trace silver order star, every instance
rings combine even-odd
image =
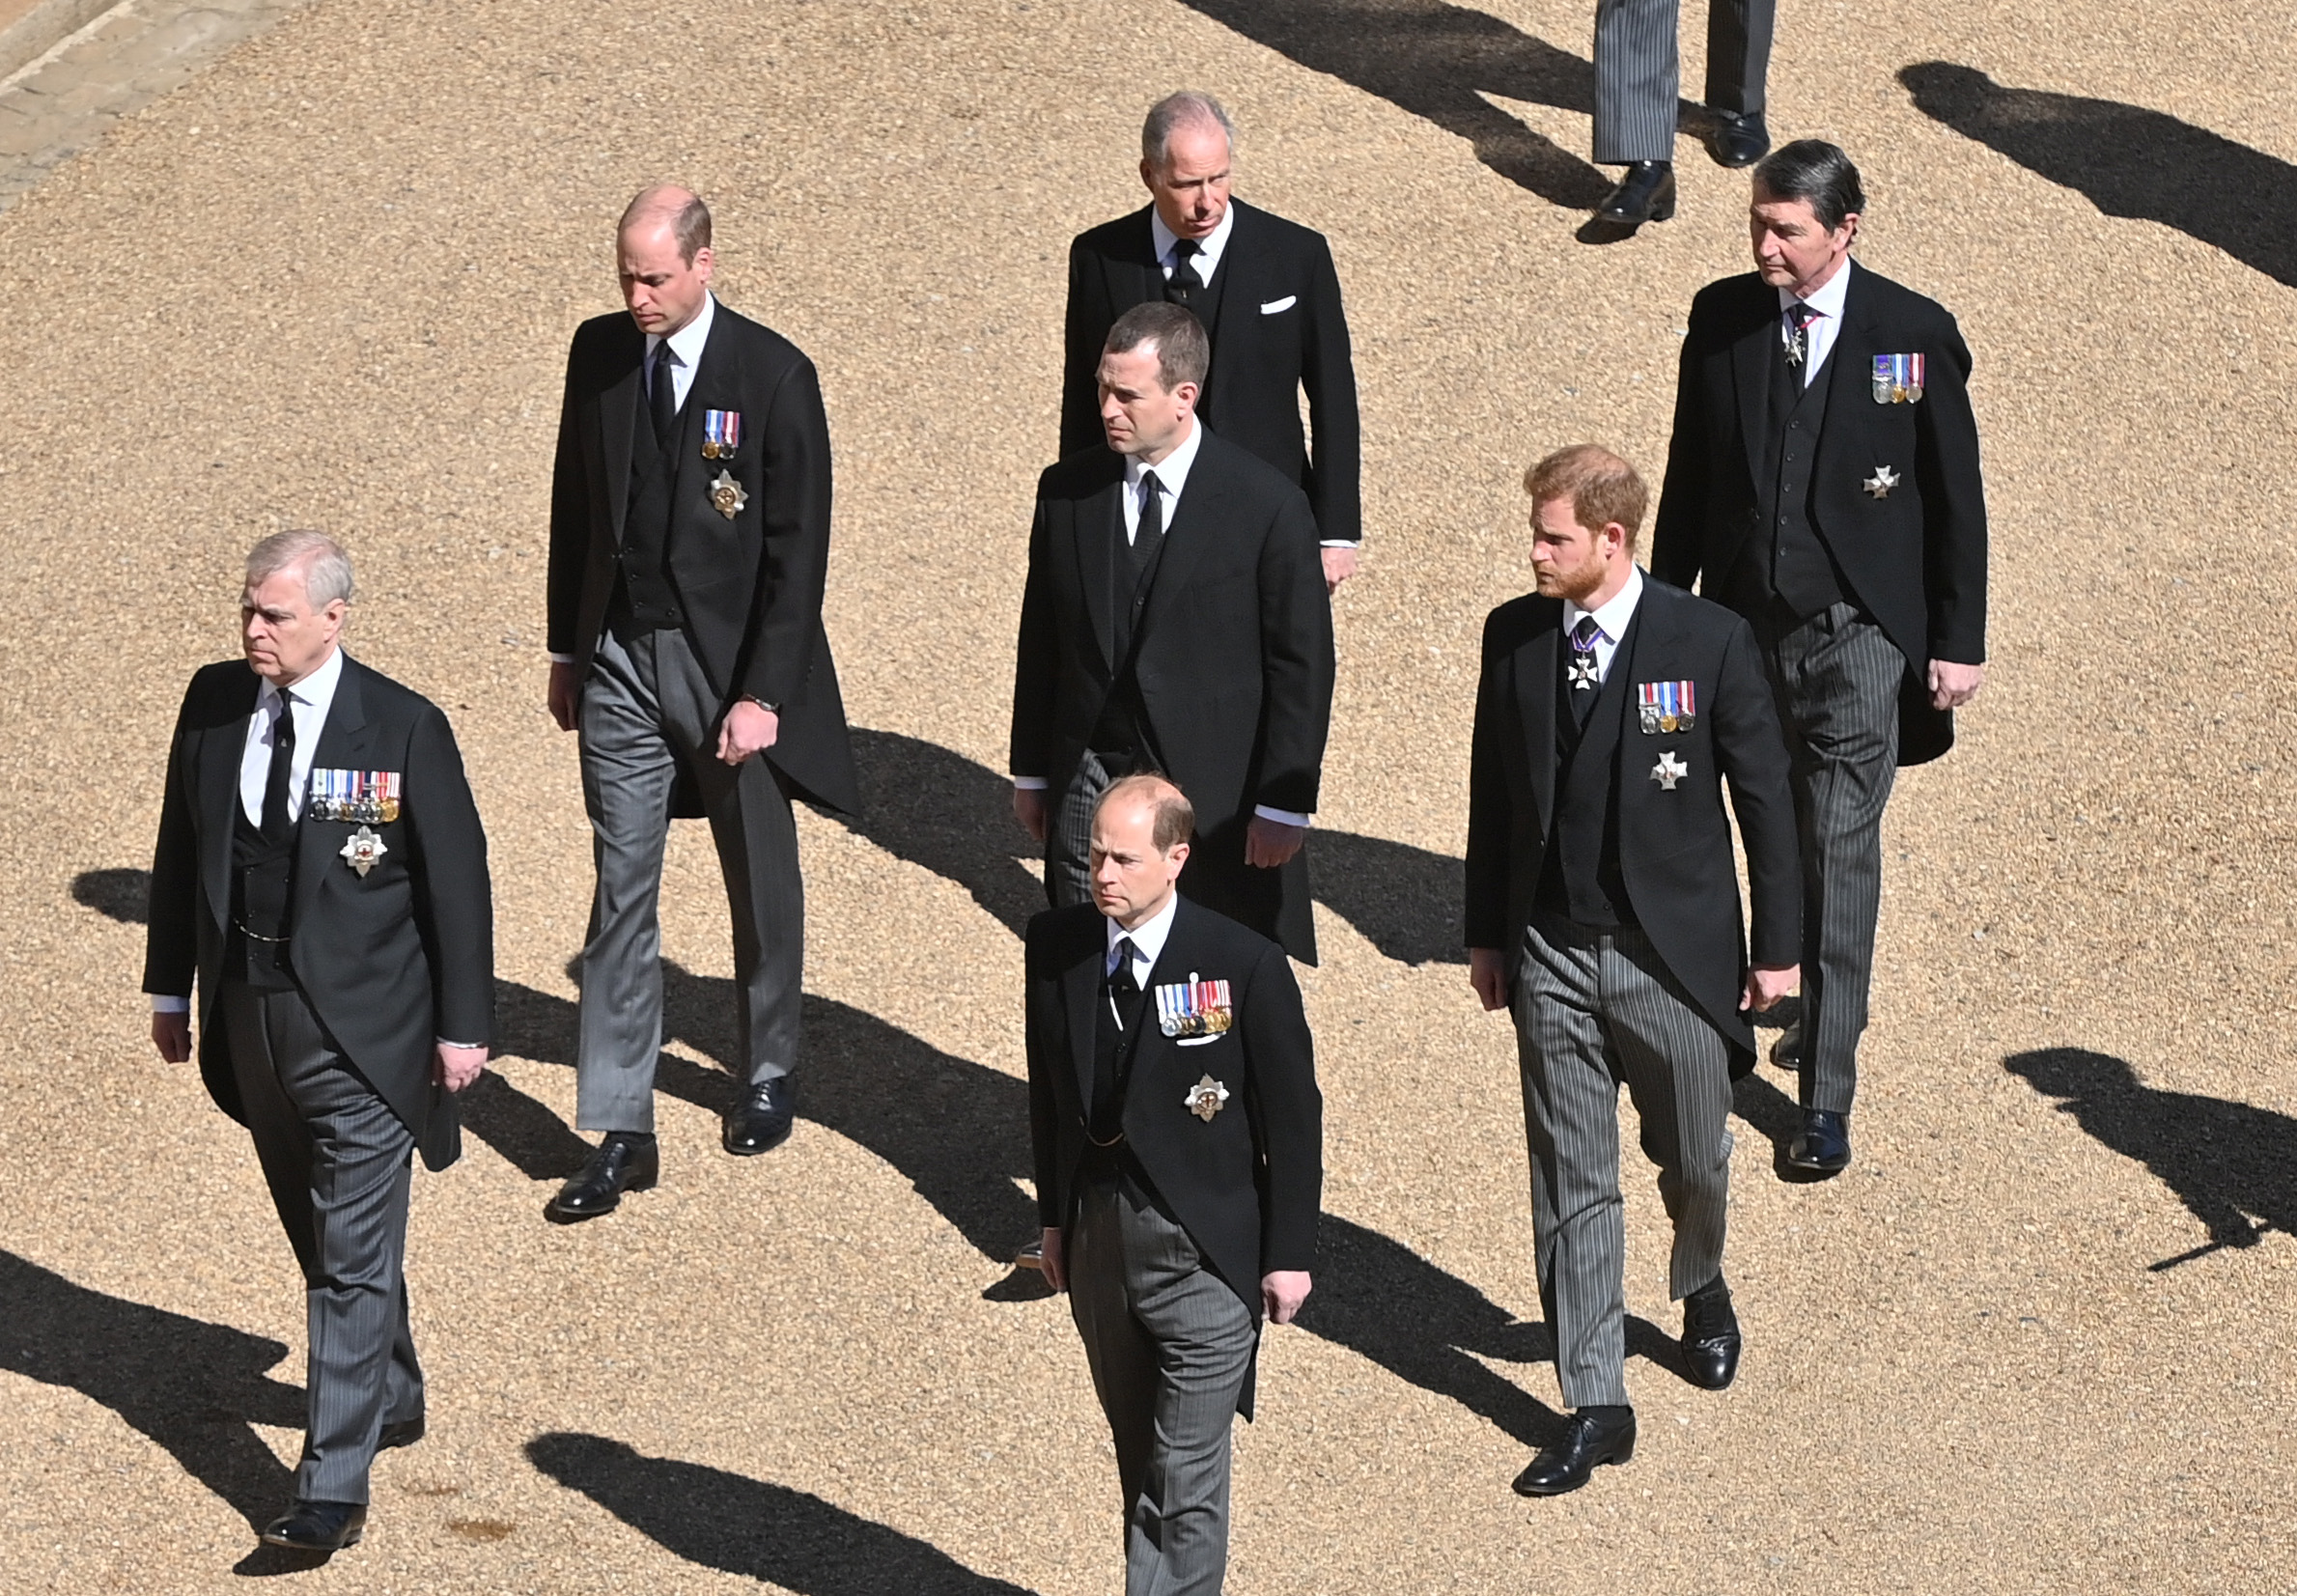
[[[371,828],[363,825],[346,842],[339,854],[363,880],[388,848]]]
[[[1652,779],[1657,780],[1665,791],[1673,791],[1678,780],[1689,773],[1689,766],[1678,759],[1674,751],[1670,749],[1664,752],[1651,772]]]
[[[1221,1083],[1212,1078],[1208,1073],[1185,1095],[1183,1106],[1208,1124],[1226,1103],[1230,1095],[1228,1089]]]
[[[1595,657],[1591,653],[1575,656],[1569,669],[1569,685],[1574,689],[1594,687],[1597,684],[1597,668]]]
[[[1888,464],[1878,464],[1872,477],[1865,479],[1862,485],[1864,490],[1878,499],[1886,497],[1891,489],[1899,485],[1900,477]]]

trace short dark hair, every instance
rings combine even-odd
[[[1094,818],[1111,802],[1134,798],[1153,804],[1152,843],[1161,854],[1167,854],[1176,846],[1192,838],[1194,816],[1192,805],[1175,783],[1167,777],[1152,772],[1139,772],[1120,778],[1104,791],[1094,807]]]
[[[1104,353],[1127,353],[1145,346],[1153,346],[1159,356],[1159,382],[1167,393],[1186,382],[1201,386],[1209,370],[1210,341],[1199,320],[1187,308],[1158,299],[1136,305],[1120,316],[1112,325],[1104,346]]]
[[[1820,224],[1830,232],[1841,227],[1846,215],[1864,211],[1866,201],[1858,170],[1842,148],[1824,140],[1805,139],[1783,144],[1760,161],[1753,170],[1753,182],[1776,199],[1807,202]]]

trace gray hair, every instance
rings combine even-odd
[[[1141,144],[1143,157],[1155,168],[1167,166],[1171,136],[1183,127],[1218,126],[1226,139],[1232,153],[1239,137],[1236,126],[1219,101],[1208,94],[1185,90],[1168,96],[1157,102],[1148,113],[1142,128]]]
[[[245,585],[251,590],[273,575],[301,567],[308,602],[317,610],[338,600],[348,602],[353,598],[352,570],[349,554],[335,540],[319,530],[294,529],[268,535],[253,546],[246,560]]]

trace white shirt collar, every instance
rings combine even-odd
[[[319,667],[284,690],[293,703],[311,711],[311,717],[298,718],[297,729],[299,740],[312,717],[322,725],[342,674],[344,654],[339,642]],[[266,716],[274,713],[274,705],[282,690],[267,679],[262,679],[257,709]]]
[[[1168,526],[1170,509],[1180,496],[1198,452],[1205,429],[1200,416],[1191,415],[1190,434],[1162,462],[1153,466],[1145,465],[1137,456],[1126,457],[1125,478],[1130,496],[1137,502],[1141,474],[1149,469],[1155,472],[1165,499]]]
[[[1638,605],[1644,585],[1640,567],[1631,564],[1627,582],[1618,593],[1593,611],[1584,610],[1576,601],[1567,600],[1564,606],[1563,629],[1567,635],[1575,630],[1583,616],[1593,615],[1604,641],[1615,645],[1621,640]]]
[[[1845,257],[1840,266],[1829,281],[1801,302],[1838,325],[1843,314],[1849,280],[1854,267],[1851,258]],[[1797,302],[1798,296],[1786,288],[1778,288],[1777,292],[1781,314]]]
[[[1116,945],[1120,938],[1130,938],[1134,946],[1137,980],[1142,979],[1155,965],[1170,933],[1176,913],[1179,897],[1177,891],[1168,896],[1164,906],[1154,915],[1135,929],[1128,931],[1112,919],[1105,918],[1106,940],[1105,972],[1110,970],[1116,955]]]
[[[677,364],[689,370],[697,365],[707,342],[714,315],[714,295],[706,292],[703,305],[691,322],[667,339]],[[647,356],[651,358],[658,345],[665,341],[660,336],[650,333],[647,337]]]
[[[1232,199],[1223,213],[1221,220],[1210,235],[1197,241],[1196,268],[1199,279],[1209,285],[1222,256],[1234,227],[1238,208]],[[1152,205],[1151,211],[1152,239],[1160,267],[1169,268],[1172,265],[1172,247],[1179,239]]]

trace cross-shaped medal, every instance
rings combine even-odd
[[[1575,654],[1568,672],[1569,685],[1575,690],[1595,688],[1598,685],[1596,655],[1591,652]]]

